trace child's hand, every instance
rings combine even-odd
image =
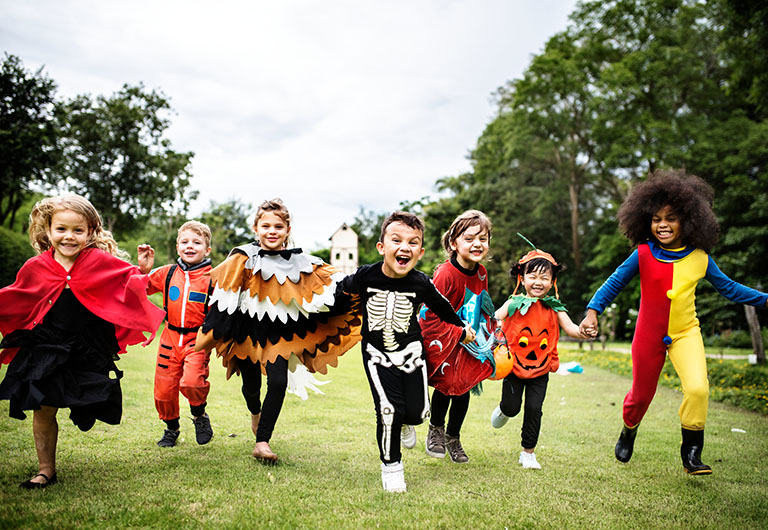
[[[579,330],[582,335],[586,338],[593,338],[597,337],[598,333],[598,324],[597,313],[594,309],[589,309],[586,316],[583,320],[579,326]]]
[[[469,325],[468,325],[464,328],[465,332],[465,336],[463,340],[462,339],[462,343],[466,344],[471,342],[475,340],[475,336],[476,336],[474,329]]]
[[[142,274],[146,274],[150,272],[154,263],[154,255],[155,251],[151,246],[146,244],[142,244],[137,246],[138,258],[137,257],[138,266]]]

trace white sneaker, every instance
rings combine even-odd
[[[401,461],[388,464],[382,463],[381,468],[383,489],[388,492],[406,492],[406,484],[404,478],[404,467]]]
[[[401,444],[404,448],[408,449],[412,449],[417,444],[417,439],[416,432],[414,426],[410,425],[403,425],[401,429]]]
[[[508,422],[509,417],[503,414],[498,405],[492,413],[491,418],[491,423],[493,427],[498,429],[504,426]]]
[[[535,453],[529,453],[525,451],[521,451],[519,459],[519,463],[523,466],[524,469],[541,469],[541,465],[537,461]]]

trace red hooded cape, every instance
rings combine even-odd
[[[90,311],[101,318],[115,325],[116,337],[122,354],[127,346],[139,343],[145,345],[151,342],[165,315],[164,311],[150,302],[146,295],[149,276],[141,274],[138,268],[100,249],[91,248],[81,251],[72,267],[67,271],[54,259],[52,249],[30,259],[19,270],[15,283],[0,290],[0,331],[4,336],[17,329],[30,329],[38,325],[67,285],[78,300]],[[0,351],[0,364],[8,364],[16,354],[15,347]],[[150,337],[146,338],[143,332],[150,332]]]

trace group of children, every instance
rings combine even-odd
[[[56,484],[57,410],[69,407],[71,420],[85,432],[98,420],[117,425],[122,415],[121,374],[114,362],[129,344],[149,344],[162,320],[166,320],[157,355],[154,396],[156,408],[166,427],[158,446],[174,447],[180,432],[179,392],[188,399],[198,444],[207,444],[214,434],[206,410],[210,353],[215,349],[230,375],[239,374],[256,441],[252,456],[270,464],[279,460],[269,445],[285,396],[289,375],[297,366],[323,373],[358,341],[373,400],[383,489],[390,492],[406,491],[401,449],[416,446],[415,426],[430,418],[424,451],[430,456],[464,464],[470,460],[459,439],[472,391],[485,379],[503,379],[500,403],[491,415],[491,425],[498,429],[524,409],[520,463],[524,468],[541,469],[535,454],[549,374],[559,368],[557,345],[561,327],[567,335],[588,340],[598,334],[597,317],[635,274],[640,275],[642,298],[632,351],[634,380],[624,403],[624,425],[614,451],[622,463],[630,459],[638,426],[653,397],[666,352],[682,380],[684,397],[680,412],[683,437],[681,456],[686,473],[712,473],[701,460],[708,393],[705,355],[693,301],[697,280],[705,278],[730,301],[766,307],[768,295],[729,280],[707,255],[717,239],[717,223],[712,210],[713,190],[697,177],[680,172],[657,172],[635,187],[619,211],[619,224],[637,249],[608,279],[588,304],[587,315],[578,327],[568,316],[558,296],[557,279],[561,266],[551,254],[535,248],[513,264],[510,273],[517,286],[507,301],[496,310],[490,299],[484,261],[489,253],[492,223],[481,211],[468,210],[457,217],[441,240],[448,257],[431,278],[414,268],[424,253],[422,220],[410,213],[396,211],[383,222],[377,248],[382,259],[345,276],[321,260],[290,246],[291,214],[279,198],[260,204],[253,222],[256,241],[233,249],[221,265],[210,267],[211,233],[206,225],[191,220],[178,228],[178,262],[154,269],[154,252],[148,244],[138,246],[138,267],[129,265],[91,203],[75,194],[41,200],[31,212],[30,239],[38,255],[23,265],[14,284],[0,290],[0,363],[10,363],[0,387],[0,399],[10,399],[10,416],[24,420],[24,410],[33,410],[33,431],[40,472],[20,485],[30,490]],[[163,310],[148,301],[146,294],[163,294]],[[262,374],[268,388],[261,399]],[[428,386],[434,387],[430,405]]]

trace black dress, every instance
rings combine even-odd
[[[31,330],[16,330],[3,338],[0,348],[20,348],[8,366],[6,376],[0,384],[0,399],[10,399],[9,417],[25,420],[24,410],[38,410],[43,405],[58,408],[70,408],[70,419],[83,431],[90,430],[96,419],[111,424],[119,424],[122,413],[122,397],[119,379],[123,376],[115,365],[119,348],[114,325],[95,315],[85,308],[69,289],[64,289],[41,323]]]

